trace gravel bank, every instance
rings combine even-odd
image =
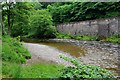
[[[53,63],[62,64],[66,66],[74,66],[72,64],[60,58],[59,55],[65,55],[69,57],[73,57],[68,54],[64,52],[58,50],[52,47],[45,45],[39,44],[27,43],[23,43],[24,46],[28,49],[32,56],[33,57],[29,60],[27,60],[27,64],[36,63]]]

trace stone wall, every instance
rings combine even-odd
[[[57,27],[57,31],[60,32],[61,32],[73,35],[77,35],[79,34],[84,35],[88,35],[99,36],[97,35],[102,36],[109,36],[113,35],[120,34],[120,29],[119,31],[120,27],[120,17],[113,17],[111,18],[103,19],[89,20],[87,21],[73,22],[66,24],[58,24]]]

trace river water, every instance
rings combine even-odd
[[[77,46],[70,43],[62,42],[53,42],[49,41],[45,42],[47,41],[43,42],[43,41],[41,42],[37,40],[38,41],[33,40],[31,41],[27,41],[27,42],[40,44],[50,46],[62,51],[68,53],[72,56],[76,57],[77,58],[81,61],[86,64],[89,64],[99,66],[106,69],[110,70],[116,73],[116,75],[119,74],[119,70],[118,66],[120,66],[118,62],[118,54],[117,52],[113,52],[114,49],[110,48],[105,48],[101,47],[97,48],[92,46],[90,47]]]

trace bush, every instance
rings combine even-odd
[[[85,64],[82,63],[75,59],[73,59],[66,57],[62,55],[61,54],[61,58],[63,58],[65,60],[70,62],[74,65],[76,66],[74,67],[68,67],[64,69],[62,74],[61,77],[62,78],[70,78],[68,79],[73,78],[77,79],[92,78],[113,78],[113,73],[105,69],[103,69],[99,67],[91,65]]]
[[[73,37],[71,35],[62,33],[56,33],[56,38],[63,39],[72,39]]]
[[[2,37],[2,43],[3,41],[2,48],[2,57],[1,55],[2,59],[2,76],[5,77],[10,78],[8,77],[12,78],[10,77],[14,78],[12,77],[17,78],[19,76],[21,64],[26,62],[26,58],[31,58],[31,56],[29,52],[28,53],[27,49],[25,49],[21,43],[19,41],[19,36],[16,40],[14,37],[14,39],[9,36],[5,35],[3,36]]]
[[[26,60],[26,58],[31,58],[31,56],[29,52],[28,53],[27,49],[24,48],[20,42],[15,39],[11,38],[8,36],[3,36],[2,39],[3,43],[2,52],[2,60],[4,61],[13,62],[17,62],[24,63]]]
[[[97,37],[96,36],[92,36],[80,35],[73,35],[62,33],[56,33],[56,38],[65,39],[70,39],[83,40],[97,40]]]
[[[41,38],[51,38],[55,37],[55,33],[56,31],[55,26],[53,26],[52,20],[52,16],[50,14],[47,10],[38,10],[32,14],[30,18],[31,29],[30,34],[29,32],[30,37]]]
[[[96,40],[98,38],[94,36],[92,36],[80,35],[78,35],[74,37],[75,39],[80,40],[88,40],[88,41],[92,40]]]

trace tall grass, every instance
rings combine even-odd
[[[25,65],[26,59],[31,58],[31,55],[30,54],[22,45],[17,39],[10,38],[9,36],[3,36],[2,40],[3,38],[2,54],[2,74],[3,78],[53,78],[57,77],[61,75],[59,70],[61,70],[64,66],[53,64],[32,64],[28,66]]]
[[[51,64],[34,64],[30,66],[24,66],[21,68],[21,72],[19,78],[58,78],[62,73],[59,71],[65,67],[61,65]]]
[[[2,60],[4,61],[15,62],[24,63],[26,60],[26,58],[31,58],[31,56],[27,49],[24,48],[20,42],[15,39],[11,38],[8,36],[3,36],[2,41]]]
[[[16,39],[10,37],[10,36],[5,35],[3,36],[2,37],[2,56],[1,54],[2,60],[2,73],[3,77],[18,77],[18,73],[20,70],[20,66],[21,64],[26,62],[26,57],[32,58],[31,57],[31,56],[29,52],[28,53],[27,49],[24,48],[20,42]]]

